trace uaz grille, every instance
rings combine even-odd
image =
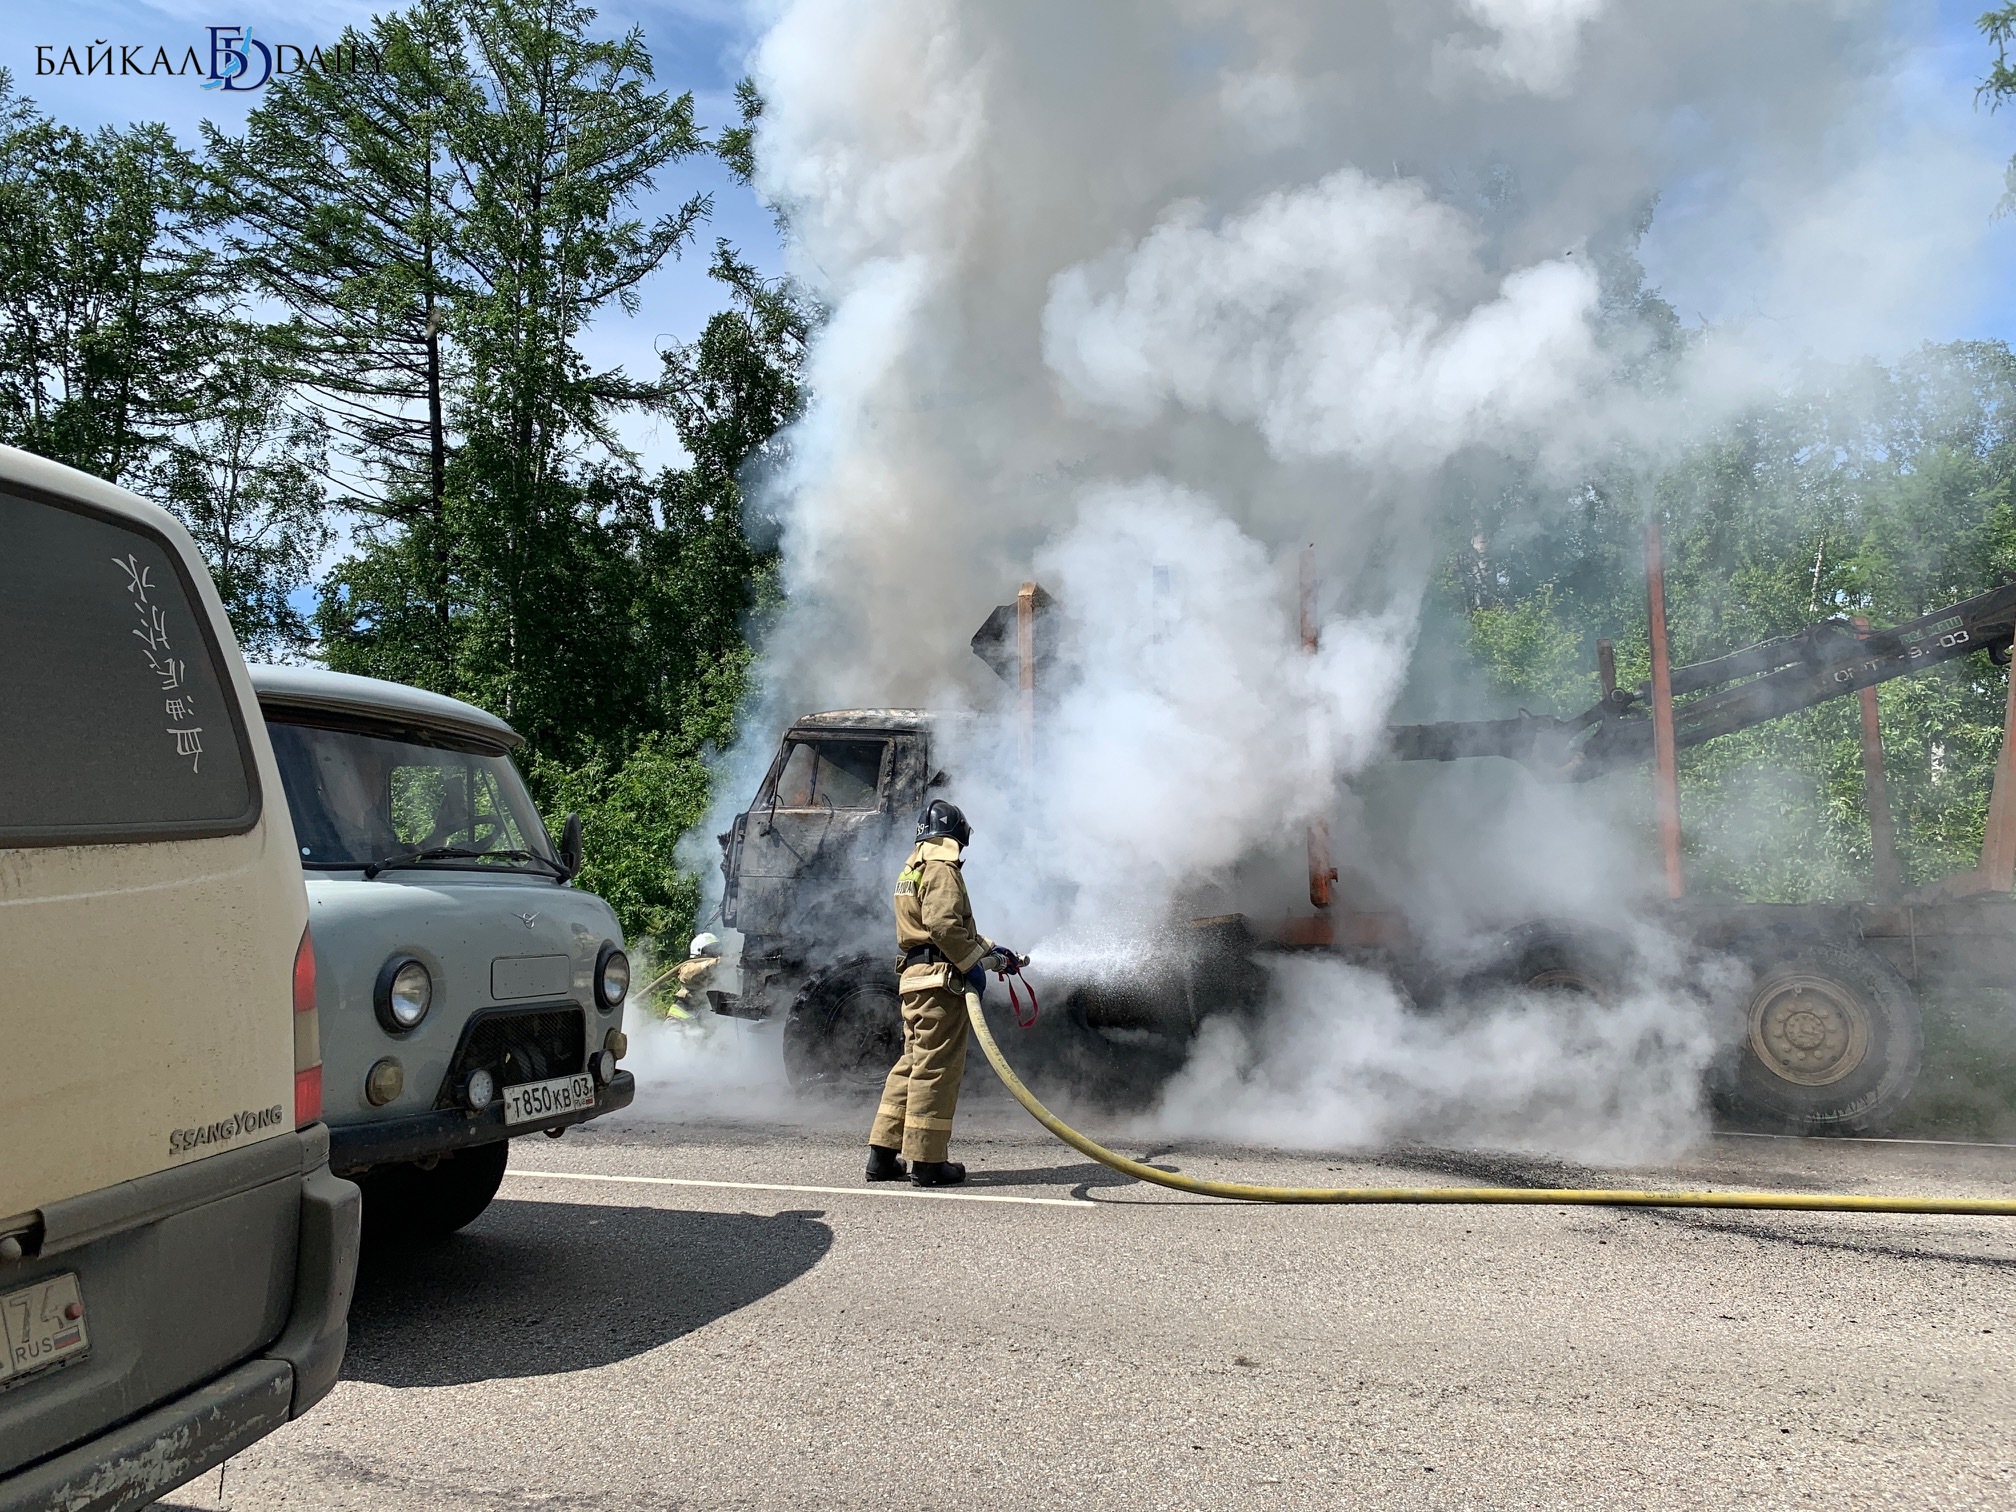
[[[498,1088],[580,1072],[585,1064],[585,1027],[583,1010],[576,1006],[560,1008],[509,1009],[488,1011],[473,1017],[464,1029],[462,1039],[437,1098],[437,1109],[459,1106],[468,1076],[479,1068],[490,1072]]]

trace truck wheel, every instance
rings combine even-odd
[[[430,1170],[413,1163],[376,1167],[355,1178],[363,1193],[365,1236],[368,1242],[440,1240],[468,1225],[486,1209],[499,1189],[508,1161],[508,1141],[500,1140],[443,1156]]]
[[[902,1022],[895,973],[887,962],[860,958],[818,974],[803,989],[787,1014],[783,1035],[783,1053],[787,1077],[796,1089],[822,1087],[849,1091],[878,1089],[902,1050]]]
[[[1807,940],[1752,948],[1748,953],[1756,974],[1742,1006],[1730,1096],[1740,1109],[1786,1132],[1851,1134],[1880,1128],[1909,1095],[1919,1072],[1923,1028],[1916,994],[1893,966],[1858,945]]]
[[[1602,932],[1547,924],[1532,924],[1511,931],[1499,942],[1493,962],[1462,977],[1451,994],[1458,1003],[1507,990],[1588,998],[1603,1004],[1615,1003],[1629,974],[1630,953],[1627,944]]]

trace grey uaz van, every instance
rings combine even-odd
[[[537,1132],[552,1134],[630,1103],[635,1079],[616,1065],[628,1048],[622,1024],[630,970],[618,921],[604,900],[569,884],[581,858],[578,820],[553,844],[511,759],[522,738],[503,720],[460,700],[387,681],[300,667],[255,666],[250,674],[278,761],[311,905],[332,1166],[364,1188],[366,1233],[381,1237],[441,1235],[462,1227],[484,1210],[502,1182],[508,1139]]]

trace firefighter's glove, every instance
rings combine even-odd
[[[968,989],[976,995],[984,999],[986,990],[986,957],[965,973],[965,981]]]
[[[1004,946],[996,945],[979,963],[979,970],[1005,974],[1016,973],[1027,958]]]

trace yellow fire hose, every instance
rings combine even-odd
[[[1859,1212],[2016,1217],[2016,1201],[2007,1200],[1725,1191],[1509,1188],[1487,1187],[1311,1188],[1268,1186],[1202,1179],[1166,1171],[1111,1151],[1064,1123],[1035,1097],[1010,1067],[986,1023],[979,995],[968,989],[965,1000],[972,1028],[992,1067],[1017,1101],[1043,1126],[1067,1144],[1112,1169],[1142,1181],[1185,1192],[1234,1200],[1277,1203],[1339,1204],[1567,1205]]]

